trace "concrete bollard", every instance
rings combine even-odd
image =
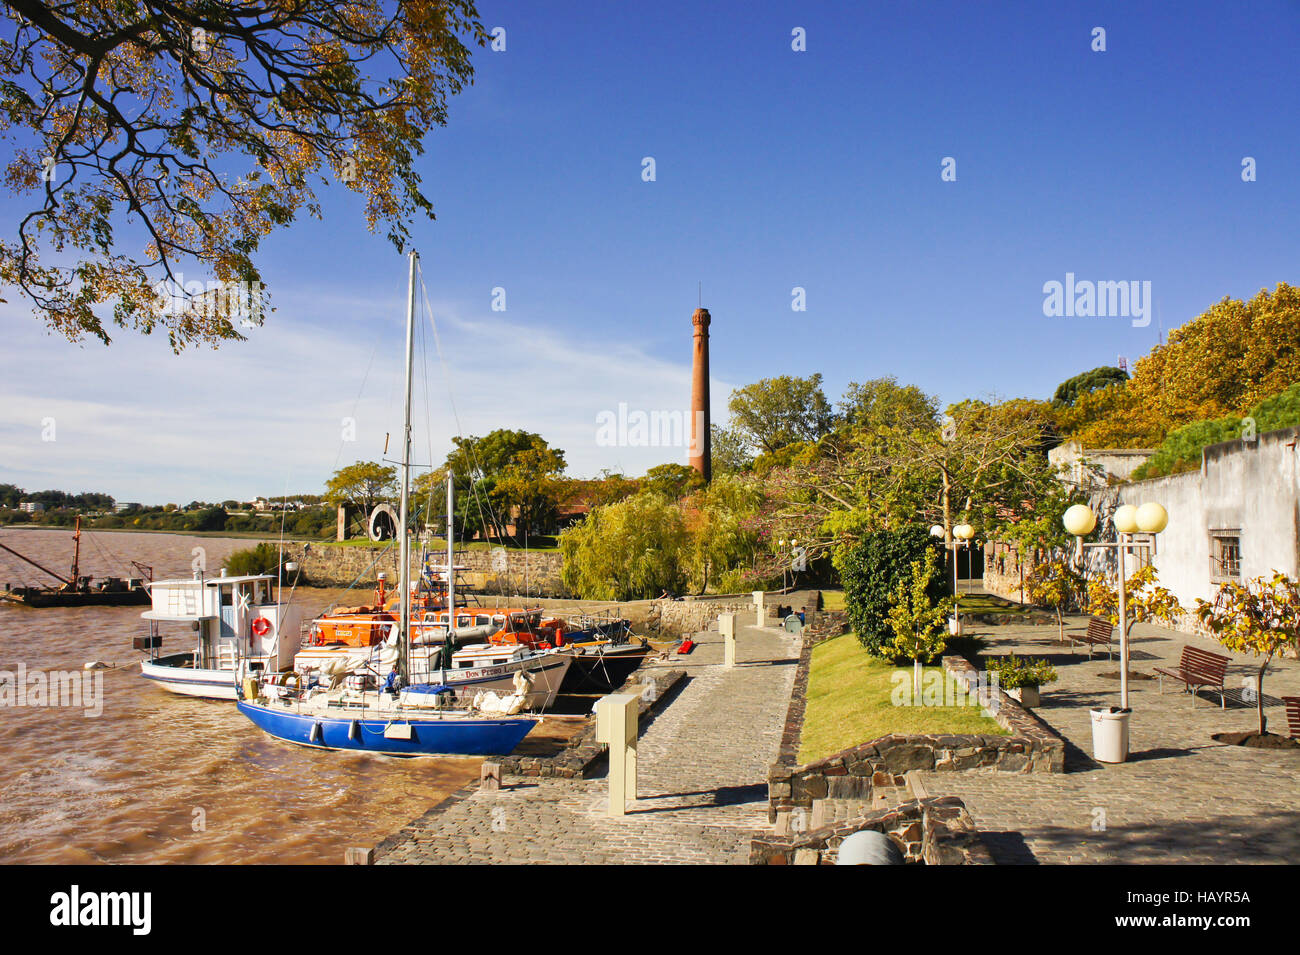
[[[637,792],[637,750],[640,695],[635,694],[611,694],[600,699],[596,705],[597,727],[597,741],[608,745],[609,804],[607,811],[608,816],[624,816],[626,800],[635,801]]]
[[[480,787],[483,791],[492,792],[500,791],[502,787],[501,776],[501,765],[496,762],[486,761],[481,765],[480,774]]]
[[[345,850],[344,865],[373,865],[374,857],[374,852],[373,848],[349,848]]]
[[[724,642],[724,667],[729,668],[734,667],[736,662],[736,614],[729,612],[719,614],[718,621],[718,626]]]
[[[757,590],[752,592],[756,617],[756,627],[762,627],[766,625],[765,591]]]

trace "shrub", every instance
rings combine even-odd
[[[846,610],[851,625],[865,649],[873,655],[883,659],[892,659],[894,636],[889,625],[890,597],[900,584],[909,581],[912,561],[924,562],[926,552],[932,550],[937,554],[925,593],[937,604],[948,594],[948,588],[942,568],[941,542],[930,536],[927,528],[915,526],[896,530],[881,530],[870,533],[855,545],[836,554],[835,564],[843,583]]]
[[[238,576],[264,574],[276,574],[281,566],[281,557],[279,549],[276,545],[268,542],[261,542],[253,547],[233,552],[222,564],[230,576]],[[297,576],[297,583],[301,584],[305,582],[301,574],[296,575],[285,571],[283,575],[284,582],[291,583]],[[289,559],[287,553],[282,560],[287,563]]]
[[[997,675],[999,687],[1006,690],[1028,687],[1039,687],[1055,682],[1058,678],[1055,669],[1044,659],[1035,660],[1019,659],[1013,653],[1003,658],[989,658],[985,664],[986,670]]]

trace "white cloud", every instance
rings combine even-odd
[[[164,338],[120,331],[108,348],[92,341],[78,347],[50,334],[16,302],[0,307],[8,332],[0,361],[0,480],[26,487],[108,491],[119,499],[152,503],[318,491],[336,466],[383,455],[385,434],[391,434],[387,458],[399,456],[404,298],[359,298],[353,289],[280,292],[277,312],[246,341],[172,355]],[[571,475],[591,475],[604,468],[635,474],[666,460],[685,460],[685,449],[599,447],[596,443],[596,415],[624,403],[634,410],[687,410],[690,366],[659,360],[626,343],[566,339],[512,312],[463,317],[451,306],[434,303],[462,432],[477,435],[499,427],[534,430],[565,451]],[[425,321],[423,358],[417,350],[417,392],[413,410],[415,461],[440,463],[456,433],[447,381]],[[355,442],[341,440],[345,417],[355,417]],[[55,441],[42,441],[42,419],[54,418]],[[726,394],[726,384],[714,381],[714,395]]]

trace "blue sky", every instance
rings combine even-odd
[[[439,218],[414,228],[465,433],[525,426],[565,449],[574,475],[610,468],[631,473],[686,456],[683,448],[598,446],[595,416],[607,409],[685,409],[697,282],[711,314],[714,421],[723,417],[729,389],[770,375],[823,373],[832,399],[851,381],[891,374],[951,401],[974,395],[1049,397],[1059,381],[1096,365],[1140,357],[1166,332],[1225,296],[1244,297],[1297,276],[1300,140],[1293,52],[1300,47],[1300,3],[1261,2],[1246,5],[1097,3],[721,4],[481,4],[484,25],[506,28],[506,51],[476,53],[476,86],[451,102],[449,127],[431,132],[420,168]],[[323,193],[325,222],[305,220],[264,243],[263,269],[278,311],[246,343],[173,357],[163,341],[119,333],[111,348],[50,338],[12,295],[4,309],[7,343],[0,353],[0,480],[158,502],[317,490],[336,465],[381,454],[384,432],[396,431],[405,264],[382,237],[366,234],[358,200],[336,189]],[[1070,274],[1093,281],[1150,281],[1157,320],[1139,329],[1126,318],[1045,318],[1042,285]],[[422,453],[440,461],[455,430],[442,371],[430,357],[429,422],[420,421]],[[340,441],[342,417],[357,418],[357,441]],[[58,440],[40,442],[40,421],[53,416]],[[943,157],[956,159],[956,182],[940,181]],[[806,289],[807,311],[791,311],[792,288]],[[1257,182],[1241,181],[1245,156],[1257,161]],[[1093,27],[1106,29],[1106,52],[1091,50]],[[806,30],[806,52],[791,50],[793,28]],[[642,181],[642,158],[654,157],[656,181]],[[491,310],[493,288],[505,288],[506,311]],[[8,223],[26,207],[4,195]]]

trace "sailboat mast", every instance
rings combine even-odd
[[[454,474],[449,466],[447,485],[447,558],[446,589],[446,597],[448,612],[448,642],[453,639],[456,616],[456,610],[454,598]]]
[[[411,417],[413,374],[415,288],[418,253],[413,250],[409,254],[408,309],[406,330],[404,419],[402,437],[401,492],[399,517],[400,605],[400,629],[398,671],[401,682],[405,685],[409,677],[410,622],[410,558],[409,513],[411,435]]]

